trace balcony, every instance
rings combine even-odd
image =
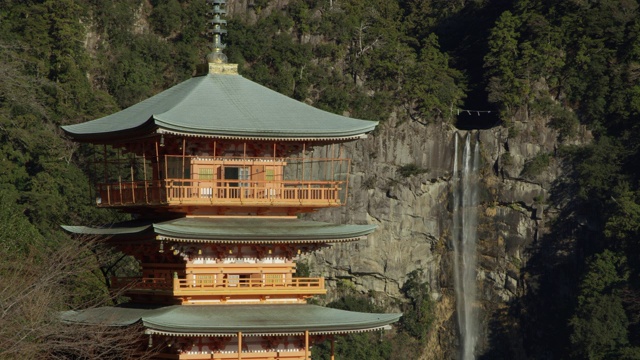
[[[214,158],[190,156],[167,156],[160,162],[146,161],[132,165],[121,163],[105,165],[104,181],[96,184],[96,196],[98,207],[164,206],[276,207],[305,207],[312,208],[341,206],[345,204],[348,182],[349,160],[342,159],[258,158],[242,158],[222,157]],[[119,173],[128,173],[128,176],[114,176]],[[123,171],[127,165],[131,168]]]
[[[243,278],[220,274],[200,274],[191,275],[187,278],[174,278],[170,280],[162,278],[112,278],[112,289],[123,289],[127,291],[156,291],[169,293],[174,296],[239,295],[274,295],[278,294],[297,295],[312,295],[325,294],[326,290],[323,277],[315,278],[302,278],[274,277]]]
[[[211,206],[275,206],[290,207],[294,206],[325,207],[342,206],[341,192],[346,185],[344,181],[259,181],[244,180],[228,181],[217,183],[187,179],[168,179],[157,181],[140,181],[113,183],[102,183],[97,185],[99,197],[97,201],[98,206],[105,207],[148,205],[188,205]]]
[[[308,359],[304,350],[300,350],[296,351],[292,350],[286,351],[271,351],[263,350],[265,351],[249,352],[243,351],[240,356],[235,352],[222,353],[218,352],[206,355],[200,354],[191,354],[188,352],[184,352],[178,355],[172,354],[159,354],[155,355],[155,358],[162,359],[199,360],[205,359],[222,360],[230,360],[228,359],[236,360],[240,358],[244,360],[259,360],[268,359],[291,360],[304,360]]]

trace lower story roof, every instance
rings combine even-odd
[[[116,224],[108,227],[62,226],[66,231],[77,234],[116,237],[126,237],[139,236],[145,234],[154,234],[161,240],[167,239],[176,240],[223,242],[251,241],[256,242],[291,241],[300,242],[335,242],[356,240],[375,231],[376,225],[343,225],[285,217],[280,218],[266,217],[234,218],[184,217],[178,219],[154,221],[139,221]]]
[[[258,335],[299,334],[308,331],[312,334],[336,334],[369,331],[382,328],[400,319],[401,314],[360,313],[307,304],[261,304],[259,305],[200,305],[194,306],[176,305],[157,308],[139,307],[105,307],[89,309],[81,311],[69,311],[62,313],[62,320],[68,323],[89,324],[98,324],[114,326],[125,326],[141,322],[149,333],[155,333],[180,336],[233,336],[240,332],[246,335]]]

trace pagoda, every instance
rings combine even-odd
[[[399,319],[401,314],[374,314],[343,311],[306,303],[309,298],[326,293],[324,277],[296,277],[296,258],[335,243],[357,241],[374,231],[375,225],[341,225],[300,219],[298,215],[324,208],[344,206],[346,202],[350,167],[341,145],[364,137],[376,127],[376,122],[349,118],[326,112],[289,98],[240,76],[236,64],[227,64],[219,37],[224,33],[224,0],[212,0],[214,47],[204,72],[129,108],[96,120],[62,127],[71,140],[97,145],[104,155],[95,163],[102,171],[96,182],[96,203],[99,208],[115,208],[131,214],[134,220],[102,227],[63,226],[69,233],[97,238],[138,260],[141,271],[136,278],[110,278],[111,288],[124,294],[132,300],[125,305],[66,312],[62,318],[69,323],[123,326],[142,324],[149,342],[141,345],[160,349],[157,359],[196,359],[309,360],[312,345],[329,339],[333,345],[334,336],[383,329]]]

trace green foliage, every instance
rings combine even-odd
[[[402,293],[406,296],[409,301],[404,308],[403,315],[401,319],[401,325],[403,329],[409,335],[415,338],[424,340],[430,330],[435,319],[434,310],[434,303],[430,297],[430,293],[428,283],[422,281],[422,270],[415,270],[407,275],[407,279],[401,289]]]
[[[502,154],[500,158],[503,166],[510,166],[514,164],[513,159],[510,153],[511,152],[506,152]]]
[[[620,296],[621,287],[628,279],[629,275],[625,256],[607,250],[597,255],[590,261],[587,272],[581,283],[577,310],[570,323],[572,328],[571,341],[573,348],[573,353],[576,358],[598,359],[617,358],[618,351],[629,344],[628,335],[628,329],[629,321]]]
[[[570,138],[576,135],[579,123],[578,119],[575,113],[570,109],[562,106],[548,97],[545,97],[538,100],[533,104],[531,106],[531,112],[542,117],[549,117],[548,126],[558,131],[559,137],[561,140]]]
[[[523,79],[518,72],[518,68],[517,64],[521,51],[518,45],[520,34],[518,30],[521,24],[521,20],[510,12],[506,11],[501,15],[491,33],[489,40],[489,51],[485,58],[485,65],[489,79],[488,93],[489,97],[489,101],[502,104],[503,108],[503,116],[507,117],[512,115],[515,107],[520,106],[526,101],[527,94],[526,79]]]
[[[180,3],[176,0],[157,0],[152,2],[154,7],[150,17],[150,21],[155,31],[163,36],[168,37],[174,34],[178,30],[181,23],[181,13],[182,11]]]
[[[229,59],[240,64],[244,75],[279,92],[310,103],[319,108],[339,114],[347,113],[354,117],[382,121],[386,120],[394,108],[402,106],[408,109],[411,116],[421,121],[448,121],[452,119],[451,107],[459,105],[464,96],[463,74],[450,66],[448,57],[439,50],[437,37],[430,35],[428,39],[411,39],[404,33],[403,16],[411,17],[416,14],[407,13],[394,2],[382,1],[352,1],[336,3],[330,10],[324,2],[296,0],[289,3],[283,11],[274,8],[267,16],[259,16],[255,25],[234,18],[229,25]],[[313,35],[327,40],[313,43],[301,41],[303,35]],[[412,48],[414,43],[424,43],[424,47]],[[310,16],[319,10],[323,16]]]
[[[336,341],[335,350],[336,358],[347,360],[374,359],[398,360],[418,358],[422,352],[424,346],[435,319],[434,304],[430,297],[428,284],[422,281],[423,274],[421,270],[415,270],[407,275],[407,279],[401,290],[407,301],[401,305],[403,313],[397,333],[367,333],[350,335],[340,338]],[[344,279],[338,283],[338,290],[340,297],[326,306],[351,311],[374,313],[385,312],[385,309],[381,308],[375,304],[373,297],[357,293],[355,287],[351,281]],[[325,342],[313,348],[313,359],[329,360],[330,342]]]
[[[615,184],[623,179],[622,175],[625,152],[623,145],[618,140],[607,137],[600,137],[596,142],[580,148],[573,148],[571,154],[572,158],[577,164],[576,168],[577,176],[576,180],[579,186],[579,191],[578,195],[583,199],[589,199],[601,206],[611,197],[611,190],[615,188]]]
[[[640,203],[637,192],[632,192],[629,188],[628,184],[624,183],[615,189],[614,193],[611,198],[611,207],[613,211],[610,213],[605,225],[604,235],[611,240],[622,242],[627,245],[633,245],[640,235]]]
[[[0,237],[0,242],[2,245],[2,251],[5,261],[9,260],[8,257],[18,259],[29,254],[29,249],[42,243],[44,239],[35,226],[30,223],[28,218],[24,214],[24,210],[16,204],[15,194],[7,190],[0,190],[0,222],[1,226]]]
[[[402,177],[407,178],[415,175],[419,175],[428,172],[428,170],[420,167],[415,164],[416,163],[410,163],[412,164],[403,165],[398,167],[398,172]]]
[[[391,348],[391,342],[380,333],[375,333],[365,333],[348,335],[340,338],[336,341],[335,348],[335,353],[338,358],[346,360],[367,359],[372,359],[381,360],[390,358]],[[356,294],[353,290],[347,290],[344,286],[342,289],[343,295],[339,299],[328,304],[327,306],[343,310],[372,313],[373,312],[382,312],[382,309],[374,305],[368,297]],[[328,360],[330,355],[330,342],[325,342],[314,347],[312,354],[313,360]]]
[[[294,277],[310,277],[311,273],[310,267],[307,261],[298,261],[296,265],[296,273],[295,271]]]
[[[452,109],[457,108],[462,105],[462,101],[465,97],[464,90],[464,79],[461,72],[449,67],[449,58],[439,50],[438,40],[436,36],[432,34],[427,38],[423,40],[424,45],[420,52],[419,61],[408,68],[404,90],[407,97],[415,99],[415,109],[421,117],[429,121],[436,120],[452,121],[453,117]]]
[[[602,295],[591,300],[591,302],[580,307],[580,313],[572,320],[571,324],[573,328],[571,339],[575,354],[575,358],[582,359],[611,359],[618,358],[617,354],[620,347],[628,344],[627,332],[628,320],[623,307],[621,299],[613,295]]]
[[[544,172],[549,166],[551,162],[551,155],[547,153],[540,153],[525,163],[520,175],[527,178],[532,178],[537,176]]]

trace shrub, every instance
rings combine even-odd
[[[407,178],[416,175],[422,174],[427,172],[428,170],[420,167],[418,166],[414,163],[410,164],[409,164],[398,167],[398,172],[402,177]]]
[[[540,153],[530,160],[526,162],[523,169],[520,174],[520,176],[527,177],[534,177],[540,174],[547,169],[550,164],[551,160],[550,154],[546,153]]]

